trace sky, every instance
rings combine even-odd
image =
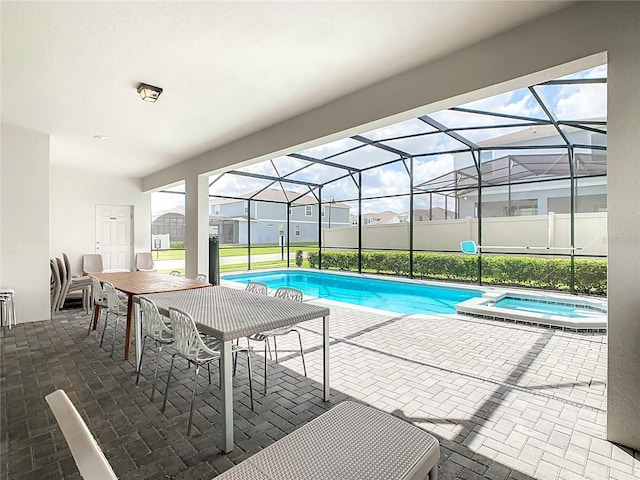
[[[537,85],[536,90],[559,120],[580,120],[606,118],[606,84]],[[363,197],[402,195],[402,197],[363,201],[363,213],[391,210],[399,213],[409,209],[408,196],[410,181],[406,166],[399,162],[362,173]],[[397,155],[372,146],[362,147],[362,143],[352,138],[346,138],[305,150],[297,153],[357,168],[396,159]],[[524,88],[465,104],[463,108],[546,119],[547,117],[528,89]],[[465,148],[464,144],[442,133],[387,142],[388,145],[415,154]],[[428,116],[447,127],[453,128],[511,124],[513,120],[491,116],[444,110]],[[419,184],[452,171],[454,158],[450,153],[414,159],[414,183]],[[239,196],[267,187],[269,181],[234,175],[223,175],[210,190],[211,194]],[[374,140],[432,132],[437,129],[415,118],[367,132],[363,132],[361,136]],[[288,156],[285,156],[244,167],[238,170],[268,175],[284,175],[303,167],[308,162]],[[357,188],[352,178],[348,177],[324,186],[322,193],[323,200],[342,201],[357,198]],[[322,165],[315,165],[296,174],[294,178],[320,184],[346,174],[344,170]],[[475,143],[482,142],[531,127],[495,128],[485,130],[465,130],[458,133]],[[153,193],[152,198],[153,214],[184,205],[184,195]],[[562,79],[606,78],[608,68],[604,65],[567,76]],[[288,190],[308,191],[307,187],[290,183],[283,186]],[[417,198],[415,208],[429,208],[425,198]],[[444,196],[434,196],[434,206],[444,206]],[[357,214],[357,203],[347,202],[353,208]],[[360,147],[356,150],[338,155],[339,152]],[[178,187],[171,190],[182,190]]]

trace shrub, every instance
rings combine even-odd
[[[296,253],[295,258],[295,262],[298,267],[301,267],[303,263],[303,254],[302,250],[297,250]]]
[[[571,259],[485,255],[481,257],[482,269],[482,282],[487,284],[524,287],[565,291],[570,291]],[[477,282],[478,257],[474,255],[427,253],[414,253],[413,274],[421,278],[470,282]],[[607,268],[607,260],[575,258],[575,268],[574,289],[575,293],[606,296]],[[372,272],[409,276],[409,252],[362,252],[362,270]],[[322,252],[322,268],[358,271],[358,252]],[[318,252],[308,252],[309,267],[314,268],[318,267]]]

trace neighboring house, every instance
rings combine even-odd
[[[153,218],[152,219],[151,231],[152,236],[169,234],[169,242],[184,241],[185,239],[185,224],[184,207],[176,207],[176,208],[163,212]]]
[[[214,198],[210,198],[210,230],[219,236],[221,243],[232,243],[243,244],[248,243],[248,222],[250,222],[251,244],[278,244],[282,235],[286,243],[287,212],[287,199],[296,198],[300,193],[269,189],[259,193],[254,201]],[[314,195],[308,194],[296,200],[290,209],[289,232],[291,243],[300,242],[314,242],[318,240],[318,203]],[[349,206],[341,202],[324,203],[320,209],[322,228],[334,228],[350,225]]]
[[[367,213],[362,214],[363,221],[363,225],[376,225],[387,224],[408,223],[410,218],[409,211],[398,213],[391,211],[382,211],[384,212]],[[414,221],[421,221],[438,220],[451,219],[455,218],[455,212],[449,211],[439,207],[435,207],[432,209],[415,209],[413,216]],[[358,215],[351,215],[351,225],[358,225]]]
[[[436,220],[443,220],[456,218],[455,212],[444,209],[440,207],[433,207],[431,210],[427,209],[415,209],[413,213],[413,218],[414,222]],[[393,223],[405,223],[409,222],[410,214],[408,210],[397,215],[397,222],[390,222]]]
[[[398,221],[394,221],[398,216],[397,212],[389,211],[382,211],[384,212],[379,212],[363,213],[362,216],[363,225],[383,224],[398,223]],[[357,216],[356,220],[355,224],[357,224]]]
[[[529,151],[504,149],[504,146],[522,146],[536,144],[563,145],[553,125],[543,125],[530,128],[479,143],[482,147],[501,146],[500,150],[488,150],[481,153],[481,172],[484,186],[482,192],[482,217],[503,217],[527,215],[546,215],[550,212],[559,213],[571,213],[571,190],[567,149],[562,147],[536,150],[534,154]],[[597,150],[576,149],[575,156],[576,162],[577,192],[575,213],[602,212],[607,210],[606,177],[606,152]],[[453,161],[454,171],[419,185],[418,189],[428,192],[445,192],[458,197],[458,218],[478,217],[477,170],[468,154],[455,154]],[[606,139],[603,134],[565,127],[566,136],[576,144],[597,144],[606,145]]]

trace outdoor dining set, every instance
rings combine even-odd
[[[147,370],[142,368],[145,350],[151,343],[156,347],[150,401],[154,401],[161,357],[164,347],[171,346],[171,361],[164,390],[161,411],[165,410],[170,393],[170,386],[175,360],[181,359],[194,366],[187,435],[191,433],[197,381],[201,368],[205,367],[211,384],[211,363],[218,364],[221,395],[221,451],[228,453],[234,449],[233,381],[239,354],[246,356],[251,411],[254,407],[253,383],[251,367],[252,342],[261,342],[264,348],[264,395],[268,395],[267,386],[268,369],[267,353],[271,351],[271,338],[277,361],[276,337],[297,332],[305,377],[307,373],[301,336],[295,325],[305,321],[322,318],[323,400],[329,402],[329,308],[305,302],[301,290],[281,286],[270,296],[267,285],[252,281],[243,289],[209,284],[204,274],[195,279],[155,272],[152,262],[147,268],[133,271],[102,272],[99,264],[91,271],[95,257],[84,258],[85,276],[72,277],[69,258],[65,254],[62,259],[52,259],[52,311],[58,311],[72,293],[82,300],[83,310],[94,309],[89,319],[88,333],[95,331],[101,347],[109,325],[113,324],[110,352],[115,355],[118,322],[122,316],[126,321],[123,358],[129,361],[132,336],[135,350],[136,385]],[[325,475],[337,464],[329,458],[309,467],[304,448],[316,451],[326,442],[327,456],[336,457],[337,432],[345,445],[363,443],[363,449],[375,456],[381,469],[377,478],[388,478],[388,468],[404,472],[399,478],[437,478],[438,440],[414,426],[371,408],[350,402],[345,402],[263,451],[271,450],[285,463],[275,462],[287,472],[286,462],[292,462],[293,470],[310,469],[311,478],[330,478]],[[56,391],[46,397],[60,425],[80,470],[97,468],[106,473],[104,478],[116,478],[106,458],[63,391]],[[418,435],[420,445],[407,465],[385,462],[383,452],[389,452],[390,444],[404,445],[406,436]],[[268,476],[256,463],[247,461],[224,473],[222,478],[290,478],[285,475]],[[72,424],[86,435],[75,448],[66,431],[72,431]],[[276,449],[288,452],[284,455]]]

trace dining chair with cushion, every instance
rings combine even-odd
[[[83,272],[85,275],[89,275],[93,273],[103,273],[103,262],[101,254],[84,254],[83,257]]]
[[[203,274],[201,273],[196,275],[195,280],[202,281],[206,282],[208,277],[206,274]]]
[[[90,318],[89,325],[88,336],[91,332],[92,326],[94,318],[98,319],[97,320],[96,327],[99,322],[100,317],[103,309],[107,312],[108,304],[106,294],[101,285],[99,281],[94,277],[90,277],[92,284],[92,300],[94,311],[94,315]]]
[[[276,363],[278,362],[278,357],[276,337],[286,335],[292,332],[297,333],[299,342],[304,373],[305,377],[307,376],[306,363],[305,364],[304,354],[300,332],[295,327],[295,325],[288,325],[290,326],[280,327],[248,336],[248,340],[264,342],[264,354],[265,358],[264,375],[264,395],[267,391],[267,351],[270,350],[269,339],[273,337]],[[297,289],[289,287],[280,287],[275,292],[274,297],[299,302],[303,302],[303,293]]]
[[[105,323],[101,339],[100,346],[102,345],[107,327],[108,319],[108,315],[111,314],[115,316],[115,321],[111,352],[111,356],[113,356],[115,344],[118,322],[120,316],[127,317],[127,304],[122,301],[114,287],[111,283],[105,282],[103,286],[107,299],[107,314],[105,317]]]
[[[179,356],[196,365],[195,369],[187,436],[191,431],[193,412],[197,383],[200,367],[204,365],[210,366],[211,362],[215,360],[219,362],[221,357],[221,343],[212,337],[204,337],[200,334],[192,317],[187,313],[174,308],[169,308],[170,318],[173,332],[175,353],[172,358],[161,411],[165,410],[168,396],[169,388],[175,357]],[[247,355],[251,409],[254,409],[250,354],[250,350],[233,345],[233,353],[244,351]]]
[[[141,370],[145,346],[145,342],[147,338],[154,340],[156,349],[156,359],[152,389],[150,400],[153,402],[155,393],[160,355],[162,350],[163,345],[167,345],[172,344],[174,340],[173,331],[169,320],[160,314],[154,302],[144,297],[139,298],[142,315],[142,325],[144,333],[142,344],[140,360],[136,380],[136,384],[138,384]]]
[[[153,258],[152,254],[148,252],[141,252],[136,254],[136,271],[156,271],[156,267]]]

